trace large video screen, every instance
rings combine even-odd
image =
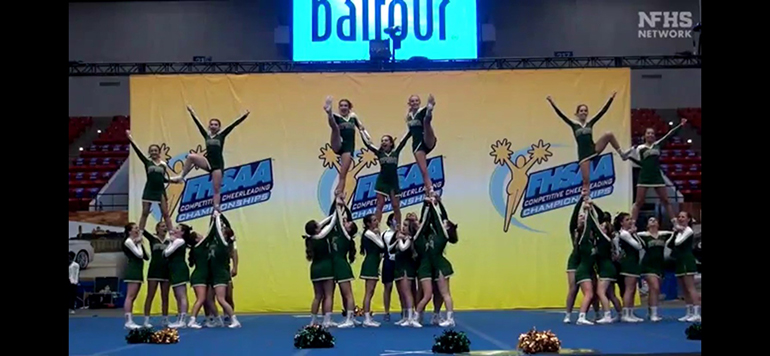
[[[322,61],[369,60],[369,41],[391,39],[385,30],[400,25],[401,48],[396,51],[396,59],[402,60],[417,56],[436,60],[457,59],[476,59],[478,54],[477,23],[477,0],[293,0],[293,22],[292,35],[293,61]]]

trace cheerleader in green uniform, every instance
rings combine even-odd
[[[183,170],[181,175],[172,179],[173,181],[178,182],[184,179],[194,167],[210,172],[213,192],[213,209],[220,212],[222,179],[225,166],[223,155],[225,140],[228,134],[248,117],[250,111],[247,111],[239,118],[227,127],[221,130],[221,121],[216,118],[210,119],[208,125],[208,132],[204,127],[190,105],[187,109],[200,133],[205,140],[206,148],[205,155],[195,154],[188,154],[183,165]]]
[[[151,328],[150,315],[153,300],[155,296],[158,286],[160,286],[162,318],[161,325],[165,327],[169,324],[168,318],[169,296],[169,267],[167,259],[163,255],[165,250],[169,243],[165,236],[167,231],[165,226],[162,222],[156,223],[156,236],[142,230],[143,237],[147,239],[151,247],[151,257],[147,275],[147,283],[148,281],[147,293],[144,305],[144,320],[143,327]]]
[[[328,217],[319,222],[312,220],[308,221],[305,225],[305,234],[303,238],[305,242],[305,250],[306,258],[310,263],[310,279],[313,286],[314,294],[314,298],[311,304],[311,325],[317,325],[316,317],[322,302],[323,319],[322,326],[327,327],[332,326],[331,318],[333,305],[334,279],[333,258],[329,239],[329,235],[333,230],[337,224],[337,219],[339,216],[335,210]]]
[[[701,322],[701,315],[700,311],[701,303],[700,293],[696,289],[694,276],[697,274],[697,269],[696,260],[693,254],[693,237],[694,233],[691,227],[692,222],[692,218],[689,212],[681,211],[677,216],[673,234],[666,243],[672,248],[672,255],[675,260],[675,272],[679,283],[683,290],[688,312],[678,321],[689,322]]]
[[[232,229],[227,228],[225,224],[225,219],[221,213],[214,211],[212,221],[214,228],[214,236],[211,238],[210,247],[213,251],[209,256],[209,285],[214,290],[216,301],[221,307],[225,315],[230,321],[227,327],[236,328],[241,326],[236,317],[232,306],[227,302],[226,297],[227,289],[231,280],[230,259],[231,253],[229,241],[233,233]]]
[[[640,172],[638,178],[636,197],[632,210],[632,219],[636,220],[638,216],[639,211],[644,204],[647,188],[654,188],[658,196],[665,209],[669,219],[673,219],[673,208],[667,196],[665,181],[660,166],[660,155],[663,144],[686,124],[687,120],[683,118],[679,124],[672,129],[661,138],[656,140],[655,131],[652,127],[645,130],[644,143],[632,149],[631,153],[635,155],[639,160]]]
[[[421,324],[422,315],[428,303],[431,301],[433,293],[432,287],[434,267],[434,260],[432,257],[432,249],[434,245],[434,238],[437,233],[435,223],[435,211],[431,208],[432,200],[426,200],[423,205],[420,222],[412,221],[409,232],[413,236],[412,243],[417,255],[417,270],[416,276],[419,282],[420,297],[417,303],[414,316],[414,320]]]
[[[634,299],[637,283],[641,273],[639,253],[643,248],[643,242],[636,235],[631,233],[633,221],[628,213],[623,212],[615,216],[613,223],[620,249],[620,254],[619,263],[620,269],[619,274],[624,280],[622,292],[623,304],[622,314],[620,320],[624,322],[634,323],[643,321],[642,319],[635,316],[633,312],[634,304]]]
[[[355,149],[355,130],[358,129],[365,138],[370,139],[361,121],[353,111],[352,113],[353,105],[348,99],[341,99],[338,103],[339,113],[332,112],[332,96],[327,96],[324,106],[324,110],[327,115],[328,123],[331,129],[331,135],[330,144],[333,152],[340,156],[340,164],[338,184],[335,190],[335,196],[344,192],[347,174],[352,162]]]
[[[169,272],[169,282],[174,293],[177,304],[178,314],[177,321],[168,326],[172,328],[185,328],[187,325],[187,313],[188,309],[187,286],[190,280],[190,272],[186,260],[186,254],[187,247],[193,247],[197,243],[190,227],[184,224],[179,224],[170,234],[169,243],[163,252],[163,256],[167,259]]]
[[[572,130],[576,140],[578,148],[578,159],[582,177],[583,189],[589,190],[590,184],[590,180],[591,160],[595,157],[603,152],[608,143],[616,150],[623,160],[627,160],[628,152],[622,152],[619,144],[613,133],[609,132],[602,135],[595,143],[593,137],[593,127],[604,115],[607,112],[615,97],[618,92],[613,92],[610,98],[601,110],[592,118],[588,121],[588,106],[584,104],[578,105],[575,114],[578,120],[576,123],[561,112],[549,95],[547,99],[557,114]]]
[[[125,226],[124,232],[127,237],[124,242],[122,249],[128,261],[124,273],[124,281],[127,285],[127,291],[123,307],[125,315],[125,327],[128,329],[136,329],[141,327],[133,321],[132,313],[134,302],[143,282],[144,261],[149,260],[149,256],[144,247],[139,229],[137,223],[130,223]]]
[[[373,320],[371,313],[371,300],[374,294],[379,277],[379,266],[382,253],[385,247],[378,228],[379,222],[374,214],[368,214],[363,218],[364,230],[361,241],[360,254],[365,257],[362,263],[359,278],[365,279],[365,292],[363,304],[365,320],[362,324],[366,327],[379,327],[380,323]]]
[[[595,258],[598,277],[598,285],[596,290],[603,312],[603,317],[596,321],[601,324],[613,323],[613,319],[610,309],[610,302],[608,296],[608,290],[616,280],[617,276],[617,272],[612,260],[612,239],[603,231],[599,216],[603,216],[604,212],[589,199],[587,199],[588,203],[591,207],[587,216],[587,220],[596,227],[594,230],[596,253]]]
[[[412,150],[417,164],[423,177],[425,197],[429,197],[434,195],[432,182],[428,173],[427,164],[427,156],[435,147],[437,143],[437,139],[432,125],[433,111],[436,104],[435,99],[431,93],[428,97],[428,103],[425,107],[421,107],[421,98],[417,95],[411,95],[408,100],[408,105],[409,109],[406,118],[408,129],[412,137]]]
[[[659,225],[658,220],[654,217],[649,217],[647,225],[647,231],[641,232],[638,235],[644,242],[645,251],[641,261],[641,275],[645,280],[649,288],[648,295],[649,317],[651,322],[657,322],[663,319],[658,314],[658,307],[660,291],[660,283],[664,274],[664,251],[666,242],[673,234],[672,232],[659,230]]]
[[[371,143],[366,134],[365,136],[362,131],[362,139],[366,147],[376,154],[381,168],[377,178],[375,186],[376,196],[376,211],[375,215],[377,222],[381,221],[385,198],[389,196],[397,226],[401,226],[400,196],[400,191],[398,171],[398,162],[400,153],[408,140],[411,136],[411,133],[407,133],[394,149],[394,138],[389,135],[382,136],[379,149]]]
[[[580,263],[580,254],[578,242],[580,241],[585,224],[585,212],[582,196],[575,205],[570,219],[569,228],[570,241],[572,246],[572,250],[568,258],[566,271],[568,282],[568,289],[566,301],[566,308],[565,315],[563,323],[571,323],[571,314],[573,310],[578,291],[578,283],[576,283],[576,271]]]
[[[447,243],[455,244],[458,242],[457,225],[448,219],[448,215],[443,204],[440,200],[433,198],[430,204],[432,212],[432,220],[435,233],[433,239],[433,244],[430,257],[433,260],[434,280],[441,298],[434,298],[434,307],[439,310],[434,310],[434,320],[439,320],[440,306],[442,303],[446,306],[447,318],[438,322],[438,325],[442,327],[455,327],[455,322],[453,316],[453,301],[451,294],[449,279],[454,274],[452,266],[448,259],[444,256]]]
[[[334,213],[338,214],[336,222],[330,236],[333,257],[332,264],[333,262],[334,279],[340,290],[343,305],[345,310],[343,312],[346,318],[344,322],[338,324],[337,327],[342,328],[348,328],[353,327],[357,324],[354,319],[355,301],[353,296],[351,283],[355,278],[351,266],[355,259],[356,251],[354,237],[357,232],[357,225],[353,222],[350,210],[342,202],[338,196],[337,203],[331,209],[330,213]]]
[[[593,278],[596,254],[595,241],[597,237],[602,233],[596,220],[587,216],[595,213],[592,206],[588,203],[587,192],[583,190],[583,194],[577,204],[579,206],[578,210],[583,212],[578,214],[586,215],[585,221],[581,223],[581,219],[578,219],[575,231],[577,237],[575,243],[578,256],[578,263],[575,269],[575,282],[580,288],[583,295],[583,299],[580,306],[579,316],[576,325],[593,325],[593,322],[586,319],[586,314],[595,297],[595,289]]]
[[[413,288],[415,284],[414,280],[416,275],[416,267],[414,258],[416,253],[413,248],[411,236],[403,233],[402,231],[408,231],[412,229],[412,220],[408,218],[403,222],[410,227],[403,230],[395,229],[395,236],[388,247],[391,254],[395,254],[394,269],[394,278],[399,296],[402,302],[402,318],[393,324],[401,326],[422,327],[414,319],[415,294]],[[415,226],[414,231],[419,229]]]
[[[234,233],[231,227],[227,221],[224,218],[226,225],[224,229],[226,236],[232,236],[228,238],[229,244],[229,252],[230,258],[228,261],[227,269],[230,270],[230,279],[226,290],[226,294],[225,298],[228,304],[230,304],[234,311],[235,308],[233,293],[234,286],[233,279],[238,275],[239,258],[237,246]],[[225,324],[229,325],[231,321],[226,317],[224,321]],[[228,262],[232,261],[232,267]]]
[[[129,140],[131,146],[143,164],[146,175],[146,180],[142,196],[142,211],[139,223],[139,229],[145,232],[146,222],[150,212],[152,203],[158,203],[164,220],[166,225],[166,231],[170,231],[173,227],[167,203],[167,198],[165,192],[165,184],[170,181],[167,178],[167,164],[160,156],[160,147],[156,144],[150,145],[148,150],[150,157],[146,157],[136,144],[129,130],[126,130],[126,134]]]

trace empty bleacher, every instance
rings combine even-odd
[[[93,123],[92,117],[69,117],[69,144],[71,144],[90,127]]]
[[[122,116],[115,116],[110,124],[89,147],[83,149],[78,157],[73,161],[68,173],[69,179],[69,211],[87,210],[91,201],[95,198],[101,189],[126,160],[129,153],[129,144],[125,132],[130,126],[130,118]]]

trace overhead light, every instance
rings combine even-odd
[[[83,147],[79,147],[79,151],[83,151],[85,149]]]

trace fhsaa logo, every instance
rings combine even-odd
[[[693,27],[692,13],[688,11],[681,12],[677,11],[658,11],[646,12],[640,11],[638,14],[638,38],[660,39],[665,38],[692,38],[692,25]]]

